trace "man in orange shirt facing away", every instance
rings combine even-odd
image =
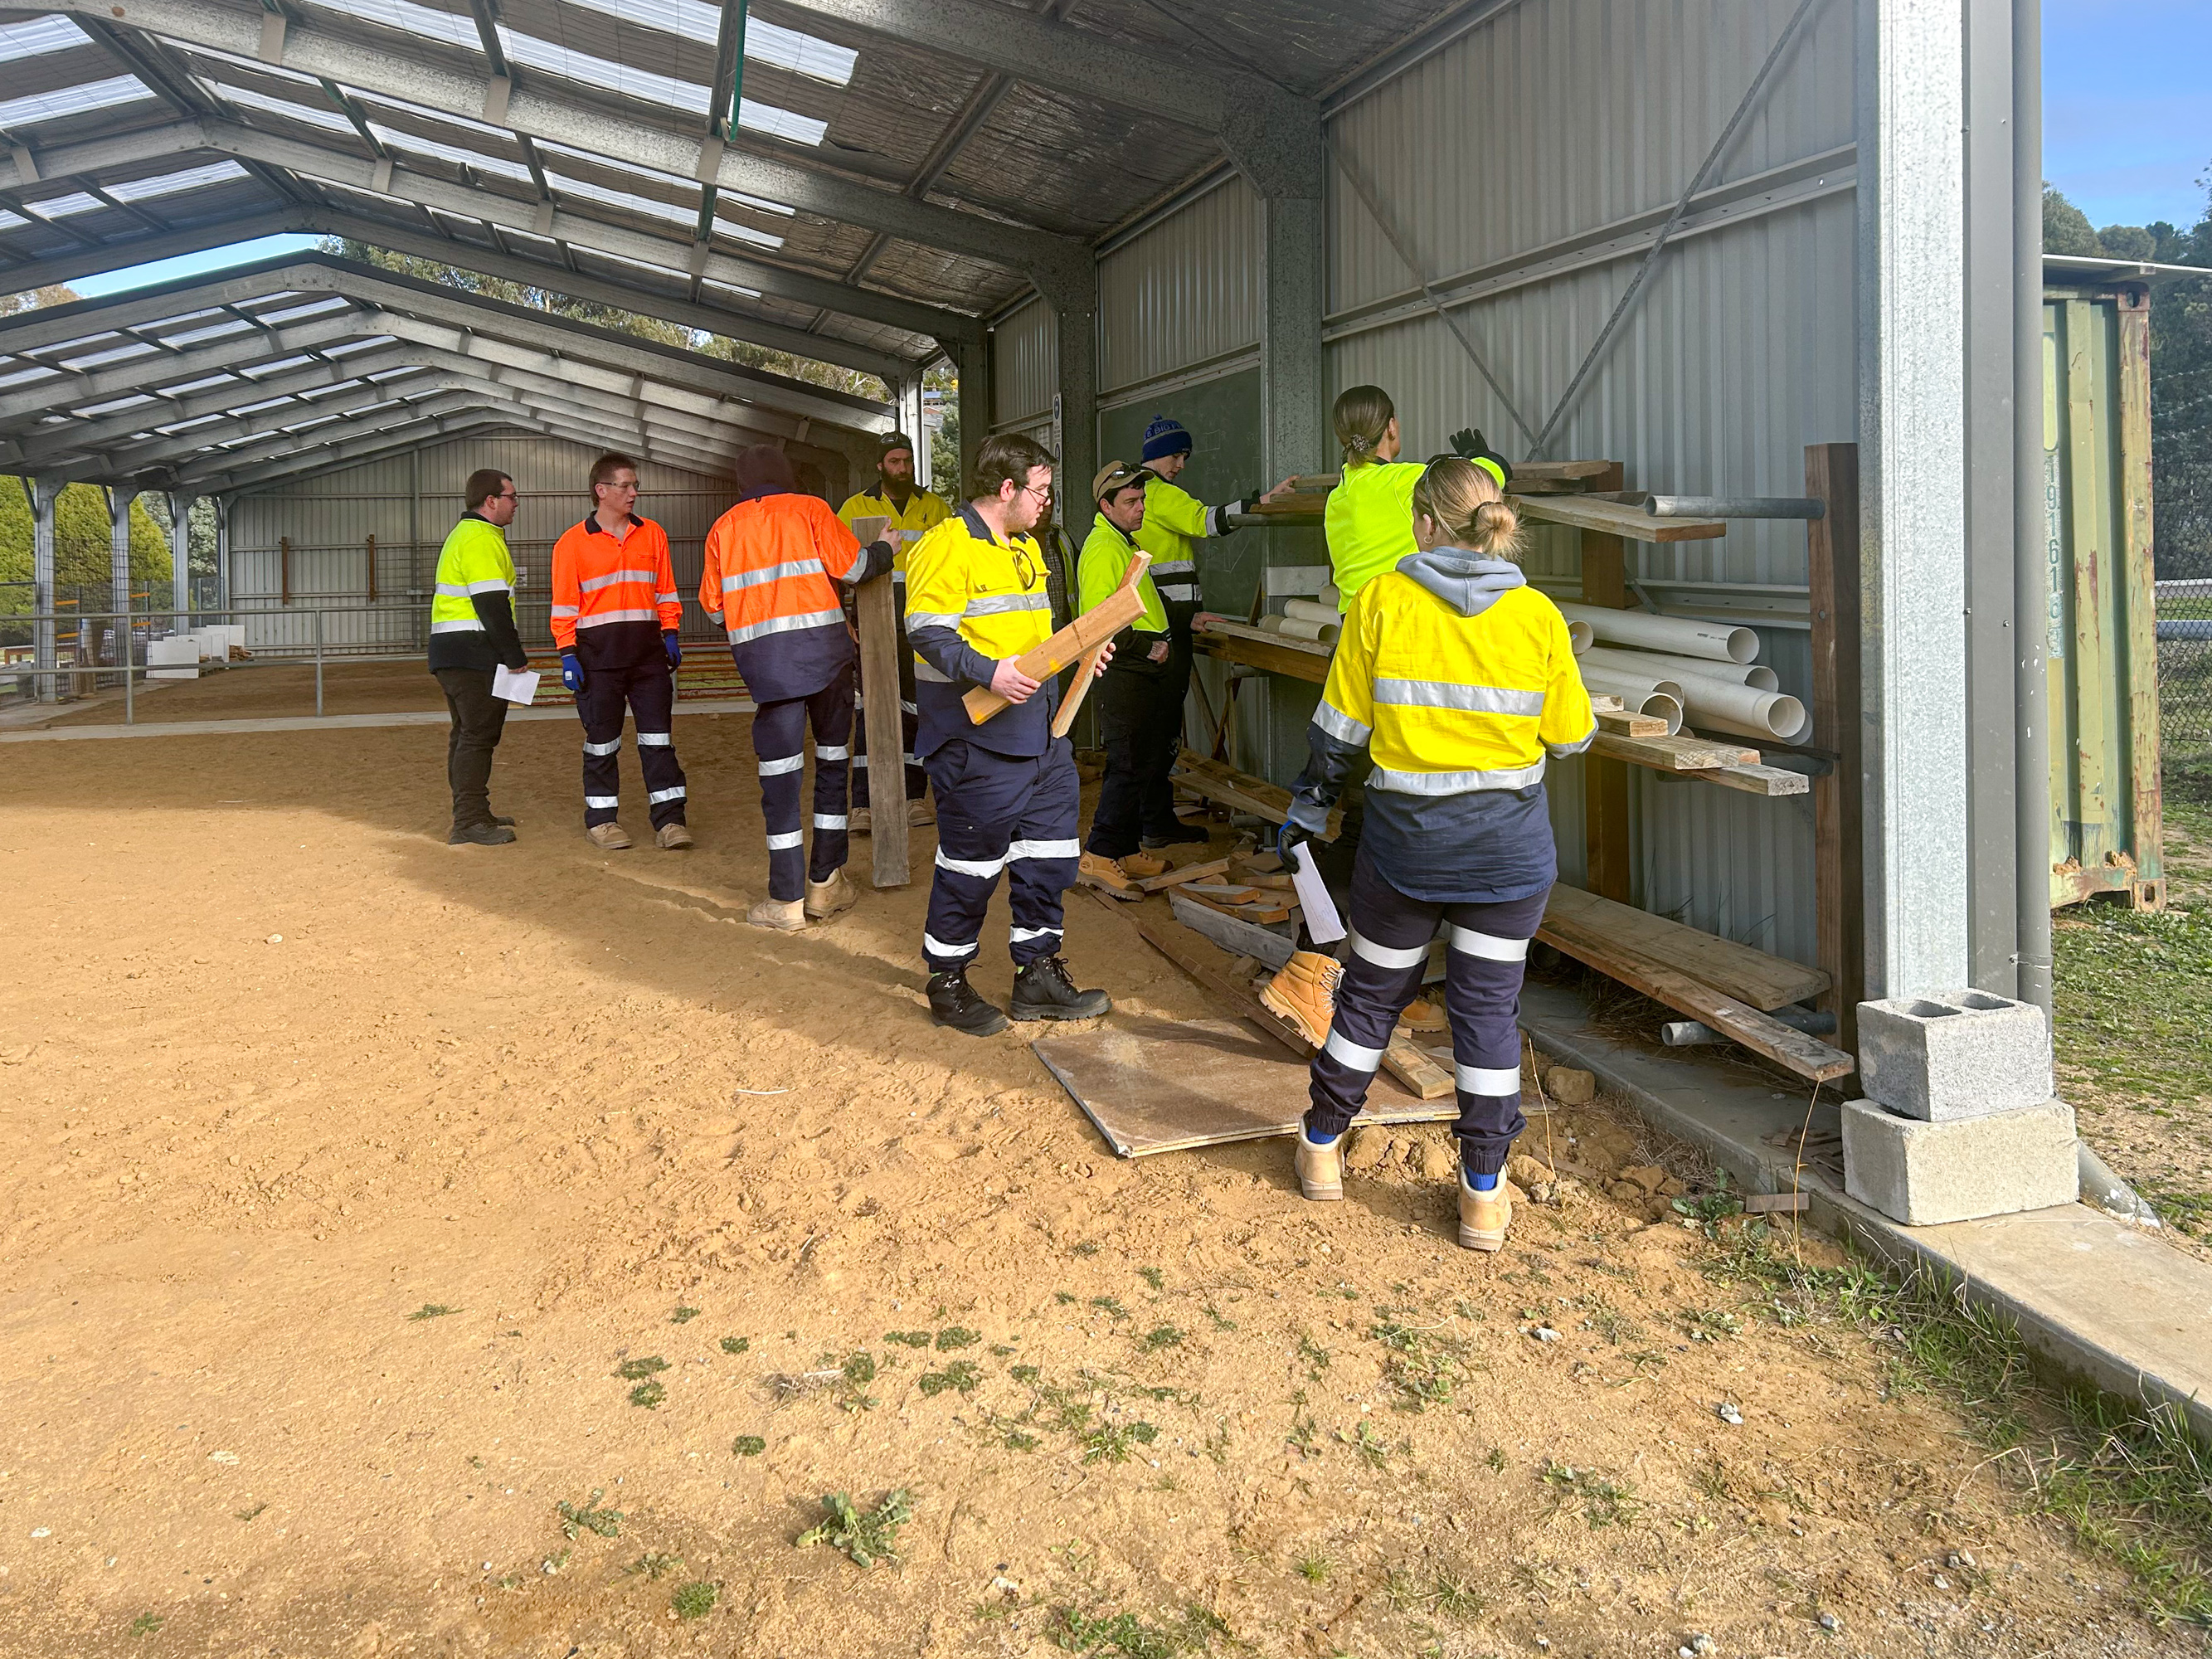
[[[858,896],[842,872],[848,854],[848,789],[856,653],[838,590],[887,573],[894,551],[888,539],[864,547],[823,501],[798,491],[787,457],[771,445],[742,450],[733,468],[740,498],[706,536],[701,604],[724,621],[734,661],[757,707],[751,731],[761,782],[769,857],[769,897],[749,909],[748,921],[789,932],[829,918],[854,903]],[[811,858],[804,849],[800,804],[805,734],[811,725],[815,742],[814,836]]]
[[[594,510],[561,536],[553,549],[551,628],[561,653],[562,682],[574,694],[584,730],[583,775],[586,834],[599,848],[618,851],[633,844],[618,823],[619,754],[625,707],[634,714],[648,807],[658,846],[673,851],[694,845],[686,824],[686,781],[672,742],[673,672],[681,658],[678,633],[682,615],[667,538],[661,526],[633,513],[639,489],[637,463],[611,452],[597,459],[589,475]]]

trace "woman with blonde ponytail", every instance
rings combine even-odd
[[[1364,825],[1352,877],[1346,959],[1335,988],[1333,1024],[1310,1068],[1310,1103],[1295,1153],[1295,1172],[1308,1199],[1342,1197],[1340,1137],[1359,1111],[1400,1016],[1417,995],[1438,924],[1448,924],[1446,1005],[1457,1065],[1460,1243],[1483,1251],[1501,1249],[1511,1212],[1500,1172],[1522,1128],[1516,1017],[1523,963],[1557,872],[1543,781],[1547,756],[1581,753],[1596,732],[1562,614],[1520,571],[1518,520],[1488,461],[1444,457],[1431,463],[1409,498],[1409,554],[1361,586],[1348,612],[1309,733],[1310,761],[1297,783],[1279,843],[1286,855],[1325,829],[1328,811],[1358,764],[1372,759],[1364,786]]]
[[[1374,385],[1350,387],[1335,400],[1332,423],[1343,455],[1341,481],[1330,494],[1324,510],[1324,527],[1340,610],[1348,613],[1358,589],[1414,550],[1408,512],[1412,493],[1425,469],[1419,464],[1397,462],[1401,440],[1394,405],[1388,393]]]

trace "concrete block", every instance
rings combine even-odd
[[[1859,1004],[1858,1030],[1860,1078],[1867,1097],[1899,1114],[1928,1121],[1948,1121],[1986,1112],[2037,1105],[2052,1099],[2054,1090],[2049,1035],[2044,1015],[2036,1006],[1971,989]]]
[[[2047,1099],[2039,1103],[1941,1122],[1905,1118],[1868,1099],[1846,1103],[1841,1111],[1846,1192],[1853,1198],[1907,1225],[1929,1225],[2069,1204],[2079,1196],[2074,1113],[2062,1100]]]

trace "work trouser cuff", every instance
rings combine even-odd
[[[1506,1166],[1515,1136],[1501,1139],[1492,1134],[1473,1136],[1461,1134],[1455,1130],[1459,1143],[1462,1167],[1472,1175],[1501,1174]]]

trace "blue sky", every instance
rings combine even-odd
[[[2212,172],[2212,0],[2044,0],[2045,177],[2084,211],[2094,226],[2146,223],[2161,218],[2187,228],[2206,210],[2207,189],[2197,181]]]
[[[252,263],[271,257],[314,247],[321,239],[306,234],[284,234],[261,238],[198,253],[129,267],[74,281],[70,286],[81,295],[89,298],[191,276],[201,272]]]

